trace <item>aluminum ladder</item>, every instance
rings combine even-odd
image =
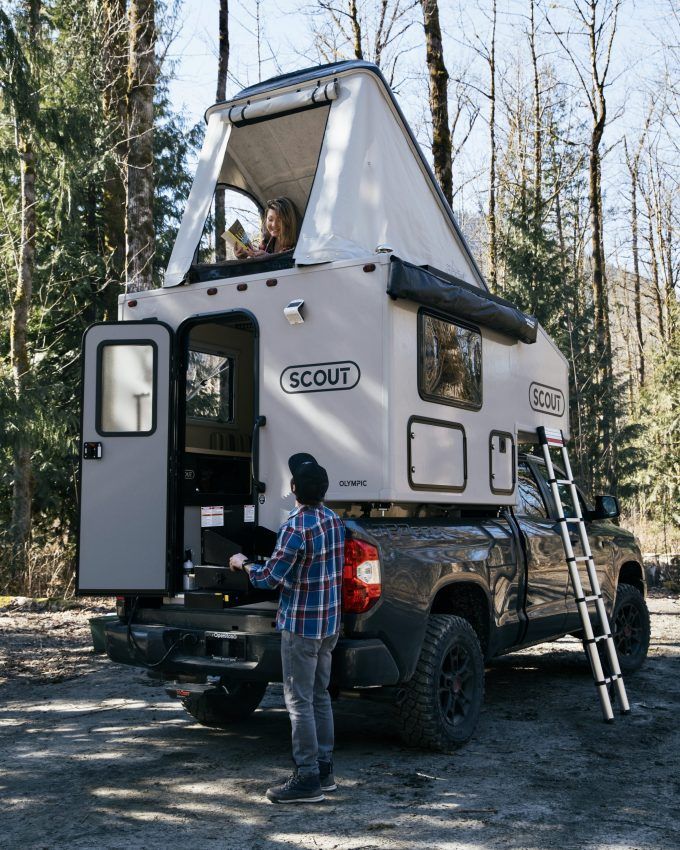
[[[611,630],[600,587],[575,484],[562,430],[539,427],[537,431],[548,473],[548,478],[556,508],[567,564],[584,634],[584,648],[590,663],[605,721],[611,723],[614,719],[610,687],[614,690],[622,714],[629,714],[630,710]],[[565,517],[558,485],[569,485],[575,517]],[[550,453],[550,448],[559,448],[566,478],[557,480]],[[569,531],[569,523],[578,526],[583,555],[575,556]],[[585,595],[577,564],[585,561],[590,584],[590,595]],[[588,603],[595,603],[600,634],[595,635],[588,610]],[[609,670],[605,673],[598,646],[604,642],[604,657]]]

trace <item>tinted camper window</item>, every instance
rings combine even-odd
[[[422,310],[419,314],[418,332],[419,336],[419,393],[425,400],[478,409],[482,404],[482,339],[478,331]]]
[[[97,429],[100,434],[150,434],[155,428],[155,393],[156,347],[153,342],[136,341],[128,343],[107,343],[100,346],[98,356],[98,388]]]

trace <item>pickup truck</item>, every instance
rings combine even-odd
[[[467,742],[474,732],[483,702],[485,660],[569,634],[579,635],[580,626],[545,466],[535,455],[519,455],[517,473],[518,505],[514,508],[470,508],[424,505],[409,518],[346,516],[347,538],[344,573],[342,634],[334,654],[331,688],[337,693],[358,690],[370,695],[380,689],[392,693],[401,737],[409,745],[445,751]],[[269,682],[281,681],[279,637],[274,627],[275,595],[253,591],[222,610],[187,606],[183,597],[118,597],[118,618],[106,626],[106,649],[111,660],[146,668],[151,677],[164,681],[168,694],[181,699],[188,712],[204,725],[223,727],[248,716],[259,705]],[[638,670],[647,655],[651,624],[645,600],[646,582],[639,546],[633,535],[614,523],[619,510],[611,498],[597,500],[595,508],[578,492],[623,674]],[[379,579],[366,584],[357,568],[366,562],[379,563]],[[565,515],[570,515],[570,495],[562,493]]]

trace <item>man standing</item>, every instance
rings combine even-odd
[[[331,654],[337,642],[340,623],[340,609],[345,529],[338,516],[322,504],[328,485],[327,473],[310,454],[300,453],[292,456],[288,462],[292,476],[291,487],[296,497],[296,506],[279,530],[276,546],[271,558],[263,565],[250,564],[245,555],[234,555],[230,560],[231,570],[244,569],[255,588],[281,588],[276,627],[281,633],[281,652],[285,702],[291,720],[293,758],[296,768],[294,773],[284,784],[267,789],[267,798],[274,803],[316,802],[324,799],[323,791],[335,791],[332,759],[334,739],[333,716],[328,686],[331,668]]]

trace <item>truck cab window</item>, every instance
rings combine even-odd
[[[538,518],[547,519],[547,510],[541,494],[530,470],[525,465],[520,465],[518,472],[517,490],[518,498],[517,512],[521,515]]]
[[[558,484],[559,495],[561,500],[565,517],[572,518],[576,516],[576,514],[570,488],[567,484]],[[582,515],[586,516],[589,508],[579,491],[578,496]],[[538,469],[539,473],[545,480],[549,488],[547,468],[539,464]],[[557,477],[561,478],[565,478],[566,476],[563,470],[556,466],[554,466]]]
[[[419,362],[418,379],[420,395],[426,400],[478,409],[482,404],[482,342],[480,333],[476,330],[431,314],[421,309],[419,314],[418,333],[419,339],[418,352]]]

